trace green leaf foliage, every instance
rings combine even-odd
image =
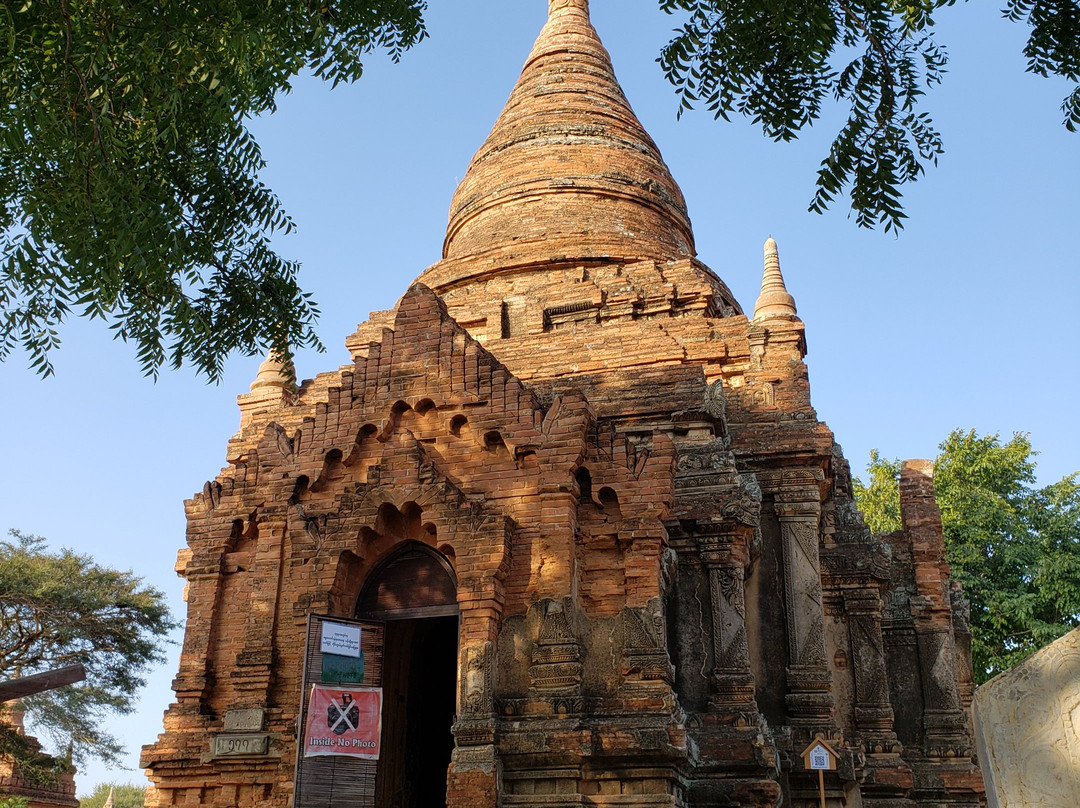
[[[982,436],[973,431],[955,430],[944,440],[935,463],[935,487],[953,579],[960,581],[971,604],[972,651],[976,682],[984,682],[1080,624],[1080,474],[1074,474],[1043,488],[1035,487],[1035,454],[1026,435],[1018,433],[1005,443],[998,435]],[[875,450],[871,455],[869,482],[855,481],[856,500],[873,532],[880,533],[899,529],[899,461],[884,461]]]
[[[111,790],[116,808],[143,808],[146,796],[146,786],[134,784],[102,783],[96,786],[90,796],[80,799],[80,808],[102,808],[107,800]]]
[[[914,0],[910,3],[875,0],[659,0],[662,9],[685,20],[660,55],[660,64],[679,97],[679,114],[701,104],[719,119],[738,112],[760,125],[767,136],[779,141],[793,140],[803,128],[818,120],[830,101],[847,107],[847,119],[819,167],[815,194],[808,209],[822,214],[839,195],[848,193],[858,226],[898,231],[903,228],[902,186],[918,179],[943,151],[943,142],[929,114],[919,108],[926,91],[941,81],[947,65],[947,52],[934,40],[935,13],[956,0]],[[1045,76],[1053,74],[1080,81],[1080,8],[1075,1],[1010,0],[1003,16],[1032,27],[1026,50],[1029,71]],[[1080,86],[1062,104],[1066,127],[1074,131],[1080,124]]]
[[[867,525],[874,534],[889,533],[900,529],[901,525],[898,481],[900,472],[900,460],[890,461],[881,457],[875,448],[871,453],[867,470],[870,481],[865,485],[858,476],[853,480],[853,484],[856,501]]]
[[[219,379],[226,354],[319,345],[312,327],[318,310],[297,284],[297,265],[278,256],[270,246],[270,236],[293,228],[277,197],[258,178],[263,158],[245,123],[250,117],[273,110],[276,98],[305,69],[335,84],[361,76],[364,55],[380,49],[395,59],[424,36],[422,0],[309,0],[263,3],[223,0],[207,5],[184,0],[138,4],[123,0],[28,0],[0,5],[0,360],[20,346],[43,376],[53,371],[48,356],[59,343],[58,326],[72,313],[104,320],[119,339],[132,342],[142,368],[149,374],[188,362],[210,379]]]
[[[50,551],[42,539],[12,531],[10,541],[0,541],[0,679],[6,680],[81,662],[87,671],[86,682],[31,696],[22,702],[34,732],[50,737],[58,748],[70,748],[73,761],[80,762],[90,757],[116,763],[122,750],[115,738],[100,728],[102,718],[109,713],[130,713],[148,668],[163,661],[167,634],[177,626],[170,616],[163,593],[144,585],[136,575],[103,567],[69,550]],[[33,766],[37,761],[20,755],[15,740],[0,738],[0,753]]]
[[[20,797],[0,797],[0,808],[29,808],[29,802],[26,798]]]

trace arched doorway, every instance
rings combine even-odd
[[[376,804],[382,808],[427,808],[445,806],[447,773],[453,748],[452,726],[455,719],[459,614],[456,576],[447,558],[422,544],[408,543],[396,551],[371,573],[361,592],[356,609],[357,619],[384,621],[382,750],[376,773]]]

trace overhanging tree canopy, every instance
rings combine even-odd
[[[226,0],[207,5],[184,0],[160,4],[107,0],[18,0],[0,7],[0,357],[22,347],[39,373],[50,374],[49,352],[59,344],[58,326],[71,314],[101,319],[122,339],[134,342],[138,359],[146,373],[187,362],[212,381],[219,378],[227,354],[319,345],[313,327],[318,308],[296,283],[297,266],[271,249],[270,237],[293,227],[275,194],[260,181],[261,155],[245,124],[250,117],[274,109],[274,99],[304,69],[335,83],[360,77],[363,55],[381,49],[395,59],[424,37],[425,0],[309,0],[255,4]],[[848,119],[821,165],[811,209],[820,211],[847,193],[860,226],[902,227],[901,190],[941,154],[942,140],[920,102],[927,88],[941,79],[946,56],[932,36],[936,13],[955,0],[658,0],[682,25],[659,59],[685,109],[701,103],[718,115],[746,114],[772,138],[788,141],[817,119],[831,98],[849,107]],[[1007,0],[1006,16],[1032,29],[1025,52],[1034,73],[1080,81],[1080,8],[1075,0]],[[1063,103],[1067,127],[1080,126],[1080,86]]]
[[[859,226],[883,225],[886,231],[903,227],[902,186],[918,179],[943,151],[943,141],[928,113],[920,110],[920,101],[930,87],[941,82],[948,61],[946,51],[934,38],[936,14],[957,0],[916,0],[909,2],[863,0],[659,0],[668,13],[685,13],[688,17],[659,58],[681,101],[681,112],[702,104],[719,119],[737,113],[751,118],[773,140],[788,141],[819,118],[830,99],[848,107],[848,117],[819,169],[810,211],[823,212],[840,194],[848,193]],[[1029,71],[1043,76],[1055,74],[1080,82],[1080,7],[1075,0],[1008,0],[1003,15],[1032,29],[1025,50]],[[1064,125],[1072,132],[1080,125],[1080,89],[1079,85],[1063,100]]]
[[[56,328],[70,312],[104,320],[120,339],[133,341],[145,372],[188,362],[215,380],[229,352],[319,345],[312,326],[318,310],[296,283],[297,264],[280,258],[269,245],[270,235],[293,227],[274,193],[257,179],[263,159],[245,124],[250,117],[274,109],[276,95],[289,89],[289,80],[305,68],[334,83],[359,78],[364,54],[380,48],[394,57],[423,37],[422,0],[353,0],[260,3],[224,0],[209,5],[180,0],[154,4],[112,0],[18,0],[0,7],[0,358],[22,345],[40,373],[51,372],[47,353],[59,343]]]

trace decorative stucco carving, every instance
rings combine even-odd
[[[976,703],[982,745],[989,770],[988,785],[994,790],[999,808],[1065,808],[1075,805],[1080,791],[1080,629],[1077,629],[977,690]]]

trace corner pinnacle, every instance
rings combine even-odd
[[[294,374],[291,366],[280,359],[272,349],[258,369],[257,375],[250,388],[253,392],[260,389],[276,387],[282,389],[292,389],[294,382]]]
[[[776,317],[796,317],[797,313],[794,299],[788,292],[780,268],[777,245],[771,236],[764,244],[764,272],[760,295],[755,304],[754,320],[759,320]]]

